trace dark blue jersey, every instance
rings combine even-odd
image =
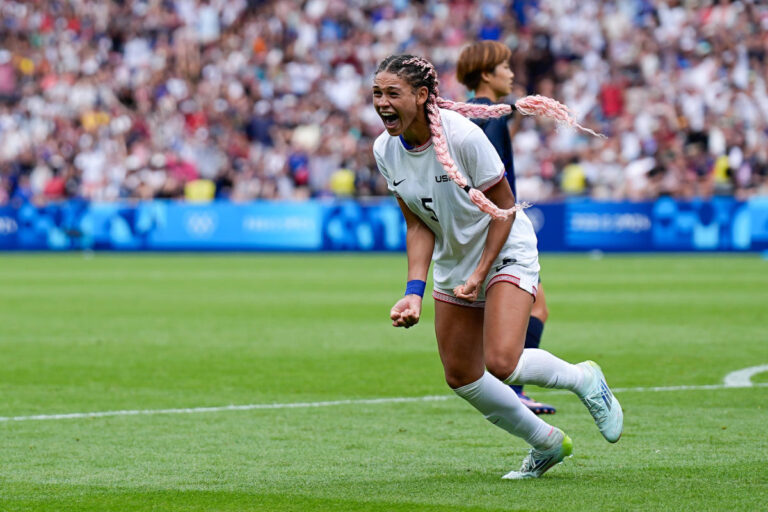
[[[508,123],[513,114],[499,118],[483,119],[470,119],[482,129],[496,150],[504,165],[506,172],[506,177],[517,200],[511,136],[510,138]],[[489,105],[494,104],[489,98],[474,98],[467,101],[469,103]]]

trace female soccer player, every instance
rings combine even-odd
[[[535,234],[527,216],[520,209],[504,176],[504,166],[483,132],[460,113],[438,107],[449,107],[472,117],[495,116],[510,109],[449,102],[439,97],[436,69],[427,60],[409,55],[395,55],[382,60],[373,79],[373,104],[386,129],[374,142],[374,156],[390,190],[395,194],[407,224],[408,275],[405,296],[392,307],[390,315],[394,327],[411,327],[419,321],[429,265],[434,260],[435,331],[447,384],[494,424],[533,445],[520,470],[510,472],[503,477],[512,479],[537,477],[572,454],[572,441],[563,431],[544,422],[521,403],[509,384],[526,383],[575,391],[587,407],[606,440],[617,442],[623,429],[623,415],[618,400],[611,394],[599,365],[589,361],[572,365],[540,349],[523,350],[525,330],[537,289],[539,267]],[[515,107],[522,112],[547,114],[566,122],[571,121],[566,108],[552,100],[538,97],[520,99]]]
[[[479,41],[471,44],[463,49],[459,57],[456,74],[458,81],[475,94],[469,102],[473,104],[492,105],[511,93],[514,75],[509,65],[511,51],[507,46],[497,41]],[[471,120],[483,130],[502,160],[513,195],[517,197],[509,116]],[[539,348],[544,326],[548,316],[548,312],[543,287],[539,281],[536,299],[533,305],[525,336],[525,349]],[[512,385],[515,391],[523,404],[537,414],[554,414],[557,410],[551,405],[539,402],[524,394],[522,385]],[[517,116],[513,122],[518,124],[522,116]]]

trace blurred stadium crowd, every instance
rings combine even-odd
[[[430,57],[441,74],[441,95],[461,101],[468,92],[454,80],[455,63],[462,46],[475,39],[497,39],[511,47],[519,95],[540,93],[569,104],[582,123],[609,135],[599,140],[534,119],[525,119],[514,138],[519,197],[534,202],[570,196],[641,200],[666,195],[683,198],[728,194],[741,198],[768,193],[768,65],[768,6],[756,1],[614,0],[409,1],[341,0],[273,1],[222,0],[26,1],[0,0],[0,204],[78,197],[94,200],[225,197],[234,200],[387,195],[386,187],[376,171],[370,146],[383,128],[370,103],[370,86],[375,65],[388,54],[406,52]]]

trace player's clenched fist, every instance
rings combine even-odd
[[[412,294],[404,297],[397,302],[391,309],[390,316],[393,322],[392,326],[399,327],[403,327],[408,328],[418,323],[420,316],[422,304],[422,297]]]

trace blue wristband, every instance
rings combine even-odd
[[[426,282],[422,280],[409,280],[406,285],[405,295],[414,294],[418,295],[421,297],[423,297],[426,286]]]

